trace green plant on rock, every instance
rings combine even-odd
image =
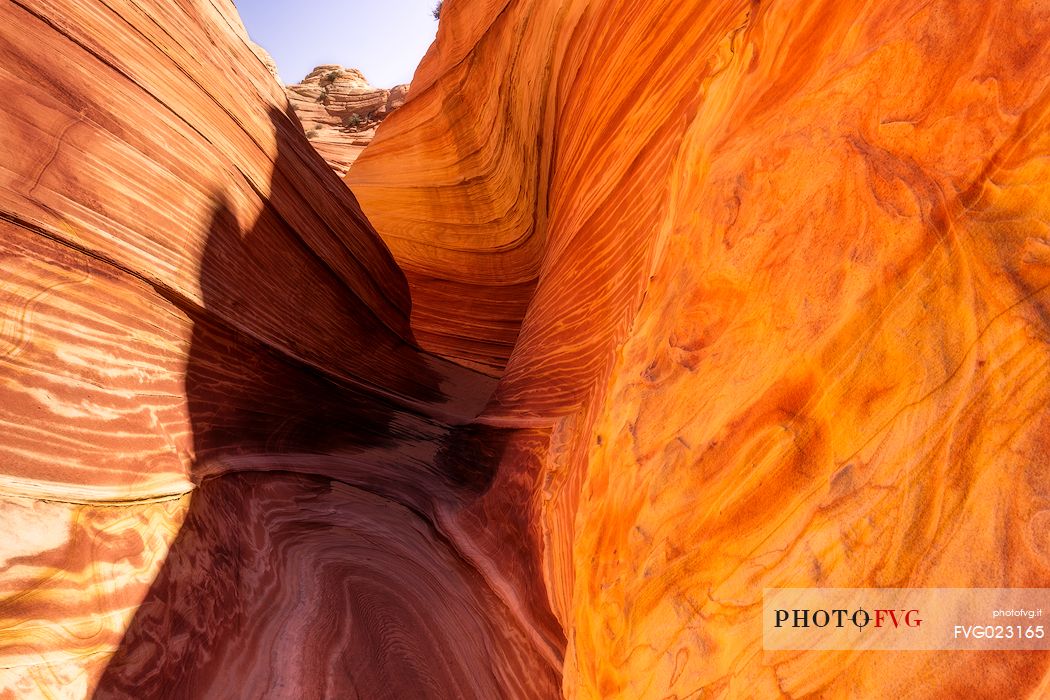
[[[433,16],[435,20],[440,20],[441,11],[443,3],[443,0],[439,0],[435,6],[432,11]]]

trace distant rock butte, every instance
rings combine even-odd
[[[394,110],[405,103],[409,86],[404,84],[388,89],[373,87],[359,70],[332,64],[316,66],[300,83],[286,86],[287,96],[311,143],[340,176],[345,175],[351,165],[374,137],[378,124]]]

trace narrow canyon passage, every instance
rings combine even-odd
[[[522,496],[543,435],[472,423],[494,393],[495,379],[418,349],[408,325],[409,295],[403,278],[349,192],[307,143],[298,122],[238,26],[232,6],[180,8],[158,3],[142,15],[85,4],[67,8],[17,3],[4,6],[5,86],[20,85],[6,111],[6,153],[21,154],[4,180],[5,287],[15,326],[5,325],[4,512],[8,528],[1,611],[4,695],[46,693],[104,698],[556,697],[559,693],[564,636],[549,610]],[[172,57],[164,43],[175,38],[186,53]],[[31,76],[62,76],[62,89]],[[523,466],[509,478],[501,463]],[[123,40],[114,54],[104,42]],[[20,381],[37,373],[40,386]]]
[[[311,304],[312,297],[289,272],[286,261],[262,253],[295,244],[267,207],[251,231],[241,232],[226,203],[218,201],[199,268],[203,308],[182,308],[193,323],[184,382],[195,457],[191,478],[196,485],[185,518],[161,568],[102,677],[93,697],[297,697],[557,697],[564,641],[548,610],[521,611],[526,596],[512,588],[497,592],[442,528],[490,490],[508,437],[499,430],[468,425],[495,389],[491,378],[452,368],[461,376],[451,382],[446,365],[394,339],[388,347],[356,341],[383,336],[368,313],[346,314],[356,324],[330,340],[365,364],[380,363],[385,355],[398,354],[405,383],[390,394],[333,378],[221,323],[221,311],[232,308],[238,317],[261,318],[275,305],[253,281],[274,280],[273,298],[289,298],[292,309]],[[504,545],[499,566],[536,573],[535,562]],[[283,171],[287,115],[272,112],[278,145],[274,171]],[[536,649],[537,619],[545,623],[544,649]],[[300,328],[296,339],[309,345],[315,328]],[[519,582],[539,592],[543,582],[535,576]],[[441,387],[463,393],[447,397]]]
[[[1050,697],[1047,650],[934,651],[776,650],[763,643],[763,589],[1050,588],[1050,157],[1050,3],[773,1],[445,0],[435,40],[400,104],[342,179],[315,150],[230,0],[10,0],[0,4],[0,596],[0,698],[837,698]]]

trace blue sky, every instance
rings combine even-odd
[[[287,83],[299,82],[315,65],[330,63],[359,68],[372,85],[387,88],[409,82],[417,65],[433,40],[438,24],[431,14],[436,0],[234,0],[250,36],[270,53],[276,62],[282,79]]]

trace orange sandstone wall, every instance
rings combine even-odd
[[[447,0],[435,44],[417,72],[407,104],[388,120],[347,180],[406,273],[414,300],[412,323],[422,344],[462,364],[480,363],[501,376],[481,423],[547,435],[530,469],[547,597],[568,638],[562,691],[569,697],[1043,697],[1049,690],[1046,653],[765,653],[758,619],[765,586],[1047,586],[1050,582],[1050,456],[1048,156],[1050,6],[1045,3],[654,2]]]
[[[79,697],[675,698],[710,697],[1044,697],[1050,690],[1046,653],[767,653],[761,648],[760,597],[764,586],[1048,586],[1050,563],[1048,328],[1047,139],[1050,13],[1043,3],[780,3],[571,0],[446,0],[436,42],[416,73],[408,102],[387,120],[348,178],[357,200],[310,147],[227,2],[16,2],[0,7],[0,247],[4,262],[0,311],[0,695]]]
[[[406,105],[388,116],[366,153],[359,157],[347,179],[407,275],[412,293],[412,326],[421,346],[461,363],[498,376],[509,357],[538,276],[545,246],[545,160],[550,155],[550,88],[556,51],[567,41],[560,3],[519,4],[487,1],[443,5],[437,39],[414,76]]]

